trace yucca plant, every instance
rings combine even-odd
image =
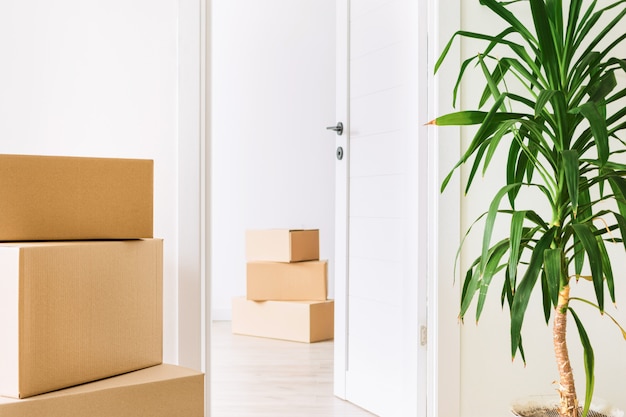
[[[481,316],[489,287],[497,276],[502,282],[501,301],[510,311],[511,352],[514,359],[518,352],[525,362],[521,328],[533,290],[541,292],[546,324],[553,320],[554,349],[559,372],[560,416],[577,417],[579,408],[566,341],[566,326],[568,315],[574,320],[583,347],[586,387],[583,415],[587,416],[594,389],[594,353],[584,325],[575,309],[578,303],[593,305],[605,315],[605,291],[615,303],[615,281],[606,243],[616,243],[626,248],[626,164],[620,161],[626,151],[626,143],[620,136],[626,128],[626,106],[618,104],[626,95],[626,87],[617,85],[616,72],[626,72],[626,61],[614,56],[616,47],[626,39],[623,19],[626,14],[626,0],[615,1],[600,8],[597,0],[515,0],[509,1],[479,0],[486,7],[504,22],[506,28],[495,35],[458,30],[444,49],[435,67],[437,72],[456,37],[464,37],[484,41],[484,51],[462,62],[453,95],[454,103],[463,75],[472,67],[484,75],[485,87],[476,110],[466,110],[441,116],[430,123],[438,125],[478,125],[476,133],[461,158],[443,182],[443,191],[454,172],[465,163],[471,167],[466,184],[467,193],[478,171],[486,171],[497,150],[504,147],[507,152],[505,183],[495,194],[487,210],[477,221],[484,222],[481,254],[470,266],[464,277],[459,318],[464,319],[472,301],[476,300],[476,321]],[[521,207],[520,192],[525,187],[536,189],[551,209],[548,213],[536,208]],[[596,296],[590,300],[570,295],[570,283],[581,278],[590,281]],[[508,238],[492,242],[495,221],[503,216],[510,227]],[[519,20],[511,7],[529,7],[529,25]],[[626,338],[626,331],[617,325]]]

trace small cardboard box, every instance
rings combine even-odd
[[[246,233],[246,261],[298,262],[301,261],[319,260],[319,230],[301,230],[279,229],[273,229],[269,230],[248,230]]]
[[[23,398],[159,364],[162,360],[162,241],[155,239],[143,240],[0,243],[0,341],[0,395],[17,398]]]
[[[98,381],[21,400],[0,397],[0,416],[5,417],[175,417],[204,417],[204,375],[196,371],[176,366],[164,364]]]
[[[12,155],[1,154],[0,159],[0,235],[0,241],[120,239],[153,238],[153,160],[98,158]]]
[[[327,261],[307,261],[294,263],[260,262],[247,262],[247,299],[260,301],[269,300],[283,300],[287,301],[304,300],[327,300]]]
[[[332,339],[334,335],[334,300],[320,301],[263,301],[259,302],[248,300],[244,297],[234,297],[232,303],[232,332],[238,334],[279,339],[308,343]]]

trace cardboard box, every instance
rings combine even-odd
[[[155,365],[162,362],[162,240],[0,243],[0,341],[0,396],[23,398]]]
[[[270,230],[248,230],[246,233],[246,257],[247,261],[299,262],[300,261],[319,260],[319,230],[303,230],[274,229]]]
[[[294,263],[260,262],[247,262],[247,299],[260,301],[267,300],[284,300],[288,301],[301,300],[327,300],[327,261],[306,261]]]
[[[204,375],[196,371],[172,365],[159,365],[153,367],[107,379],[21,400],[0,397],[0,417],[204,417]]]
[[[153,160],[9,155],[0,155],[0,235],[0,241],[117,239],[153,238]]]
[[[334,335],[334,300],[320,301],[263,301],[259,302],[248,300],[244,297],[235,297],[232,302],[232,332],[238,334],[271,338],[302,342],[314,342],[332,339]]]

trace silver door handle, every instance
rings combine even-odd
[[[336,126],[332,126],[326,127],[327,130],[331,130],[336,132],[337,135],[342,135],[343,131],[343,124],[342,122],[338,122]]]

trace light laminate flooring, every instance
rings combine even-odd
[[[211,417],[220,417],[372,417],[373,415],[348,402],[339,399],[333,395],[333,341],[308,344],[232,334],[230,322],[226,321],[213,322],[212,330],[211,389]]]

